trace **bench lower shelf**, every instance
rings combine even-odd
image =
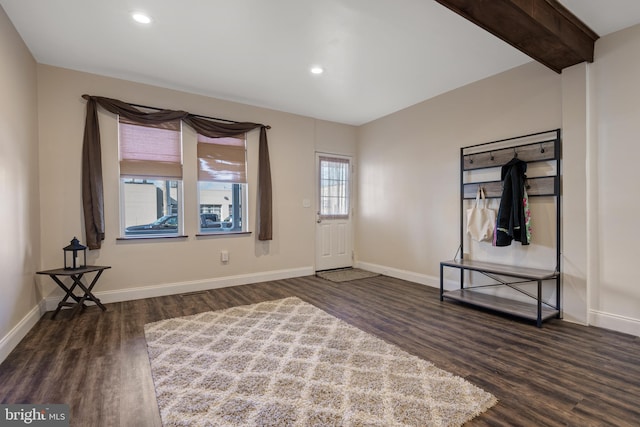
[[[459,301],[468,304],[505,313],[515,316],[531,320],[538,320],[538,306],[535,304],[531,304],[491,295],[472,290],[467,288],[443,292],[442,297]],[[547,307],[543,304],[541,310],[541,320],[545,320],[559,316],[559,310]]]

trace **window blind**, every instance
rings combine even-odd
[[[119,117],[119,141],[120,177],[148,177],[174,179],[182,179],[181,125],[180,120],[154,125],[138,123]]]
[[[244,134],[234,137],[211,138],[198,134],[197,138],[198,176],[198,181],[207,181],[237,183],[247,183],[246,162],[246,143]]]

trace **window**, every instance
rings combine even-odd
[[[246,213],[247,188],[246,157],[246,142],[244,134],[236,137],[210,138],[198,134],[197,150],[198,156],[198,194],[200,218],[200,233],[220,233],[241,232],[248,231],[245,219]],[[209,220],[202,217],[205,212],[219,217],[215,220]]]
[[[319,161],[320,185],[319,195],[320,219],[347,219],[349,216],[349,171],[350,167],[348,159],[342,158],[320,156]]]
[[[121,234],[127,237],[151,237],[174,236],[182,234],[182,161],[181,122],[177,121],[154,125],[147,125],[130,121],[119,117],[119,137],[120,183]]]

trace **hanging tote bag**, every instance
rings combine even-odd
[[[495,211],[486,207],[486,201],[484,191],[482,187],[478,186],[475,205],[468,209],[467,210],[467,232],[473,240],[480,242],[483,241],[492,241],[494,229],[496,222],[496,215]]]

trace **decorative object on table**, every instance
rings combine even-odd
[[[163,320],[145,325],[144,329],[157,400],[163,425],[218,426],[386,426],[459,426],[484,412],[498,402],[494,396],[466,380],[438,368],[432,364],[357,328],[295,297]]]
[[[75,270],[80,269],[86,267],[86,251],[87,247],[81,244],[78,239],[75,237],[71,240],[69,245],[63,248],[64,254],[64,269],[69,270]],[[79,254],[82,254],[82,260],[80,260]],[[72,259],[68,260],[68,255],[70,255]]]
[[[486,200],[484,190],[481,186],[478,186],[475,205],[468,209],[467,210],[467,232],[473,240],[480,242],[483,241],[492,241],[494,232],[494,227],[496,223],[496,212],[492,209],[486,207]]]

